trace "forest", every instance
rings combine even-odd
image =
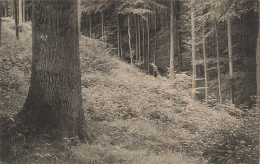
[[[99,164],[103,163],[114,164],[118,163],[157,164],[201,164],[205,163],[216,164],[258,164],[260,160],[259,152],[260,68],[260,2],[256,0],[86,0],[0,0],[0,163],[76,163]]]

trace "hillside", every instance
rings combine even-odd
[[[146,74],[137,68],[115,58],[108,47],[100,41],[82,36],[80,42],[83,104],[91,131],[95,139],[92,144],[81,144],[63,143],[59,144],[48,142],[48,140],[34,141],[15,140],[17,143],[0,143],[5,145],[9,144],[13,146],[9,153],[9,157],[2,159],[7,162],[30,163],[46,163],[50,162],[63,163],[145,163],[171,163],[182,164],[215,162],[221,162],[229,160],[229,162],[253,163],[257,161],[257,153],[256,149],[257,139],[246,131],[241,132],[247,119],[239,119],[242,114],[240,110],[226,106],[209,107],[201,103],[193,101],[190,96],[190,77],[184,74],[176,75],[175,79],[171,80],[161,77],[155,78]],[[20,26],[20,41],[15,40],[13,20],[6,18],[3,23],[2,32],[3,44],[0,50],[0,66],[2,74],[0,76],[1,91],[0,102],[0,116],[12,120],[13,116],[21,109],[27,94],[30,71],[31,51],[31,41],[30,24],[25,23]]]

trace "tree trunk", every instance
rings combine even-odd
[[[143,68],[145,68],[145,22],[143,19],[142,28],[142,42],[143,56],[142,55],[143,61]]]
[[[2,13],[2,7],[0,7],[0,46],[2,46],[2,15],[3,11]],[[0,4],[2,4],[2,0],[0,0]]]
[[[54,138],[58,139],[74,137],[79,137],[80,140],[84,141],[86,137],[85,124],[85,118],[82,105],[81,82],[79,50],[78,8],[77,1],[65,0],[53,0],[51,1],[33,1],[33,9],[32,32],[33,43],[32,48],[32,68],[31,73],[29,93],[23,108],[16,118],[20,119],[23,124],[34,130],[35,133],[46,134]]]
[[[117,18],[117,27],[118,25],[117,30],[117,38],[118,46],[117,44],[118,48],[118,57],[119,59],[121,55],[120,46],[120,16],[118,13]]]
[[[19,23],[22,23],[23,22],[22,18],[23,20],[22,11],[22,1],[24,0],[19,0]]]
[[[130,18],[130,14],[128,14],[128,36],[129,42],[128,40],[129,44],[129,49],[130,53],[129,51],[130,55],[131,65],[133,64],[133,55],[131,45],[131,29]]]
[[[149,21],[149,12],[147,15],[147,25],[146,23],[147,27],[147,69],[149,75],[150,73],[150,36]]]
[[[16,35],[16,39],[19,40],[19,36],[18,25],[18,17],[17,4],[17,0],[14,0],[14,7],[15,15],[14,13],[15,21],[15,27]]]
[[[173,78],[174,74],[174,22],[175,24],[174,19],[174,0],[171,0],[170,3],[170,67],[169,74],[170,78]]]
[[[208,70],[207,66],[208,68],[207,61],[206,49],[205,38],[205,28],[204,30],[205,26],[205,22],[203,20],[202,31],[202,35],[203,33],[202,40],[203,51],[204,65],[204,70],[205,86],[205,100],[208,105],[209,100],[208,93],[208,77],[207,68]]]
[[[196,72],[197,74],[196,69],[196,63],[195,65],[196,57],[196,52],[195,45],[196,47],[195,31],[195,27],[194,10],[194,0],[191,0],[191,27],[192,43],[192,68],[193,72],[192,77],[192,91],[193,99],[196,99],[196,75],[197,77]]]
[[[89,25],[89,37],[92,38],[92,20],[93,16],[91,12],[90,16]]]
[[[218,83],[219,95],[219,99],[221,105],[222,103],[222,98],[221,83],[221,78],[220,65],[220,61],[219,46],[219,40],[218,35],[217,24],[215,21],[215,27],[216,43],[217,59],[217,63],[218,79]]]
[[[22,16],[23,14],[23,18],[22,22],[25,22],[25,4],[26,0],[23,0],[22,5],[23,3],[22,7],[23,5],[22,9],[23,7],[23,13]]]
[[[141,32],[140,25],[140,16],[138,16],[138,27],[137,25],[138,29],[138,54],[139,54],[138,58],[138,62],[141,62],[141,40],[140,36],[141,38],[140,30]]]
[[[120,54],[121,54],[120,58],[123,59],[123,55],[122,42],[122,35],[121,30],[119,36],[120,34]]]
[[[101,12],[101,33],[102,31],[101,40],[105,39],[104,38],[104,14],[102,10]]]
[[[157,63],[156,64],[157,56],[157,37],[158,39],[157,32],[157,8],[155,11],[155,20],[154,21],[155,25],[154,23],[155,27],[155,47],[154,60],[153,62],[154,64],[155,67]],[[153,75],[156,76],[156,73],[154,69],[153,70]]]
[[[138,44],[139,46],[138,41],[138,23],[136,22],[138,22],[137,18],[138,20],[137,15],[135,15],[135,36],[136,42],[135,42],[136,44],[135,49],[136,47],[135,53],[136,59],[135,59],[137,64],[138,60],[139,57],[138,54],[139,51]]]
[[[258,28],[258,33],[257,48],[256,56],[257,68],[256,72],[257,86],[257,108],[259,111],[260,107],[260,5],[259,7],[260,3],[258,0],[258,25],[259,23]]]
[[[230,93],[231,103],[234,104],[234,88],[233,73],[233,60],[232,45],[232,35],[231,31],[232,33],[231,28],[231,18],[228,18],[227,20],[227,24],[228,32],[227,30],[228,40],[228,45],[229,61],[229,66],[230,82]]]
[[[78,26],[79,36],[79,40],[81,37],[81,0],[77,0],[78,8]]]

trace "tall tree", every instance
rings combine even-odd
[[[231,28],[231,19],[229,16],[227,19],[227,31],[228,41],[228,45],[229,61],[229,66],[230,82],[230,96],[232,104],[234,104],[234,88],[233,73],[233,60],[232,45],[232,35],[231,31],[232,33]]]
[[[194,6],[194,0],[191,0],[191,28],[192,44],[192,72],[193,70],[192,77],[192,90],[193,98],[196,99],[196,78],[197,74],[196,69],[196,62],[195,64],[196,56],[196,51],[195,44],[196,46],[195,31],[195,20],[194,15],[195,11]]]
[[[40,1],[34,0],[33,5],[32,36],[33,40],[32,51],[32,66],[29,93],[22,111],[16,116],[22,123],[30,128],[35,129],[35,133],[43,133],[58,139],[65,137],[79,137],[80,141],[86,139],[85,122],[85,118],[82,105],[81,82],[79,50],[78,8],[77,1],[67,0],[50,0]]]
[[[223,102],[222,97],[221,82],[221,77],[220,62],[220,56],[219,43],[219,39],[217,27],[217,22],[215,22],[215,27],[214,25],[215,29],[216,45],[217,60],[217,64],[218,80],[219,100],[221,105],[222,104],[222,100]]]
[[[131,64],[133,64],[133,55],[131,45],[131,31],[130,16],[130,12],[128,15],[128,39],[129,49]]]
[[[170,3],[170,70],[169,74],[170,72],[170,77],[172,78],[174,74],[174,43],[175,45],[174,37],[175,39],[174,34],[174,27],[175,29],[174,24],[175,26],[174,17],[175,17],[174,10],[174,1],[176,0],[171,0]]]
[[[14,12],[15,26],[16,35],[16,39],[19,40],[19,36],[18,25],[18,17],[17,4],[17,0],[14,0]]]
[[[22,3],[22,22],[25,22],[25,6],[26,0],[23,0]]]
[[[208,76],[207,69],[208,71],[207,59],[206,50],[205,35],[205,21],[203,21],[202,28],[202,36],[203,34],[202,39],[203,54],[204,64],[204,75],[205,81],[204,79],[205,83],[205,100],[207,104],[209,100],[208,93]]]
[[[257,82],[257,108],[259,111],[260,107],[260,3],[258,0],[258,25],[259,23],[258,28],[258,33],[257,48],[256,56],[257,68],[256,74]]]
[[[2,0],[0,0],[0,47],[2,44],[2,12],[3,14],[2,9]]]
[[[22,7],[22,1],[24,0],[18,0],[19,4],[19,23],[22,23],[23,21]]]

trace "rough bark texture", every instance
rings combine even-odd
[[[193,72],[192,77],[192,90],[193,98],[196,99],[196,91],[195,93],[196,89],[195,90],[196,86],[196,75],[197,77],[196,72],[197,74],[196,69],[196,63],[195,65],[196,56],[195,41],[196,43],[195,34],[195,23],[194,14],[194,10],[193,3],[194,5],[194,0],[191,0],[191,25],[192,41],[192,68]]]
[[[234,89],[233,74],[233,60],[232,45],[232,40],[231,25],[231,18],[228,18],[227,21],[227,26],[228,32],[227,30],[228,40],[228,45],[229,61],[229,66],[230,82],[230,96],[232,104],[234,104]]]
[[[65,0],[47,0],[43,1],[33,1],[32,40],[33,43],[32,48],[32,67],[29,92],[26,101],[22,110],[18,115],[18,117],[21,121],[25,121],[25,125],[29,126],[36,130],[37,133],[44,133],[58,139],[65,137],[74,137],[78,136],[81,140],[85,140],[85,118],[82,106],[81,87],[81,80],[79,54],[78,8],[77,1]]]

